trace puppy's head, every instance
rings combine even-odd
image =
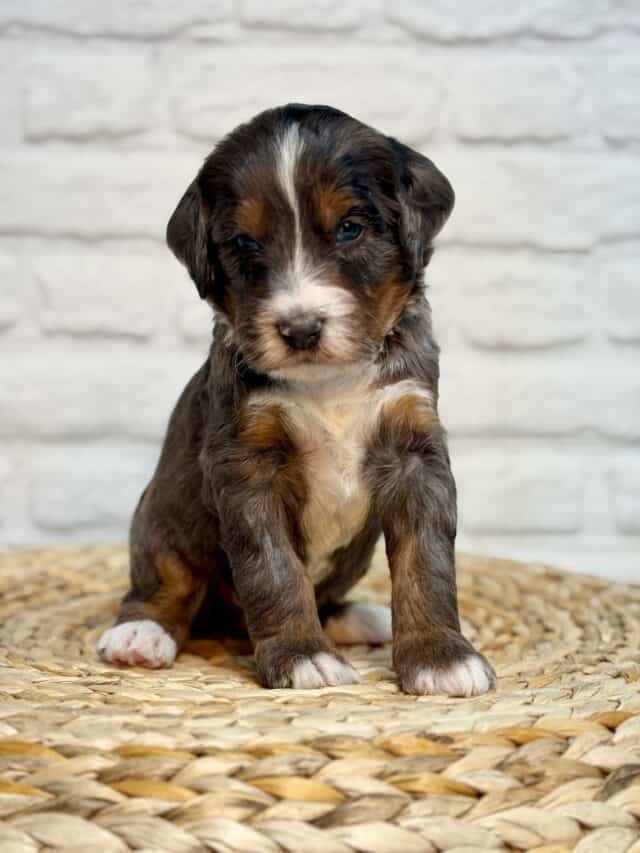
[[[167,227],[168,245],[187,268],[201,295],[223,313],[248,363],[259,372],[282,377],[320,377],[351,364],[373,360],[413,292],[421,285],[423,269],[431,255],[431,243],[452,210],[454,195],[450,184],[429,159],[337,110],[322,106],[291,105],[262,113],[224,139],[210,155],[178,205]]]

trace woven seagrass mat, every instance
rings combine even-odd
[[[498,667],[499,690],[468,701],[400,694],[390,665],[390,648],[355,647],[348,655],[363,679],[360,685],[308,691],[265,690],[256,685],[251,659],[215,640],[195,641],[169,671],[109,667],[95,659],[94,641],[113,617],[126,584],[127,562],[124,549],[100,547],[0,554],[0,851],[9,853],[45,850],[130,851],[286,851],[310,853],[471,853],[488,850],[595,853],[640,852],[640,587],[624,586],[546,568],[484,558],[459,558],[460,597],[466,632]],[[354,596],[384,602],[390,593],[382,558]]]

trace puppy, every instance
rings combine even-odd
[[[269,688],[312,688],[358,682],[357,672],[336,652],[335,644],[393,642],[393,661],[403,691],[415,694],[478,695],[495,685],[493,669],[460,633],[455,577],[456,493],[443,428],[438,417],[438,354],[422,280],[434,239],[451,212],[455,196],[447,179],[429,159],[334,108],[293,104],[265,112],[235,130],[214,149],[180,201],[167,226],[167,244],[186,267],[200,294],[217,312],[210,355],[183,392],[172,415],[159,464],[135,511],[130,536],[131,588],[123,600],[117,621],[99,640],[99,653],[106,661],[155,667],[171,665],[196,620],[217,632],[249,632],[260,681]],[[392,609],[341,601],[369,567],[374,546],[383,533],[392,577]]]

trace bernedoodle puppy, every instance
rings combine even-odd
[[[358,682],[357,672],[336,652],[335,644],[393,642],[393,662],[404,692],[469,696],[484,692],[496,683],[492,668],[460,633],[455,576],[456,492],[443,428],[438,417],[438,357],[423,280],[434,238],[449,216],[455,197],[449,182],[428,158],[333,108],[294,104],[266,111],[234,131],[213,150],[179,203],[167,226],[167,242],[217,315],[209,357],[184,390],[171,417],[159,464],[135,511],[130,535],[131,589],[124,598],[116,624],[98,642],[99,653],[106,661],[154,667],[171,665],[197,617],[217,632],[249,632],[260,680],[267,687],[312,688]],[[369,568],[374,546],[383,533],[392,577],[392,607],[343,602],[344,595]]]

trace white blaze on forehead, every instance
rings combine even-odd
[[[303,147],[298,125],[292,123],[279,140],[278,151],[278,176],[286,196],[294,213],[295,231],[296,242],[299,242],[300,222],[300,217],[298,201],[295,184],[295,174],[297,166]]]
[[[297,124],[292,124],[279,139],[277,157],[277,172],[280,183],[293,213],[294,229],[289,263],[279,282],[279,288],[271,304],[273,311],[281,315],[298,311],[317,311],[329,317],[344,317],[354,306],[354,299],[341,288],[328,283],[321,268],[315,267],[304,251],[302,239],[301,214],[295,179],[296,171],[304,146]]]
[[[300,206],[295,180],[297,167],[304,149],[304,145],[298,124],[291,124],[278,141],[278,178],[293,214],[293,230],[289,262],[279,282],[280,289],[272,304],[274,310],[282,314],[289,312],[325,309],[329,315],[339,315],[352,306],[352,300],[341,299],[339,288],[329,285],[322,275],[322,270],[315,267],[306,254],[302,242],[302,228]]]
[[[293,213],[294,223],[293,241],[290,264],[285,274],[283,283],[288,290],[294,290],[301,286],[303,281],[311,271],[307,269],[310,265],[305,262],[302,244],[302,233],[300,217],[300,209],[295,182],[296,169],[303,149],[303,144],[299,131],[298,125],[292,124],[280,139],[278,154],[278,176],[284,192]]]

